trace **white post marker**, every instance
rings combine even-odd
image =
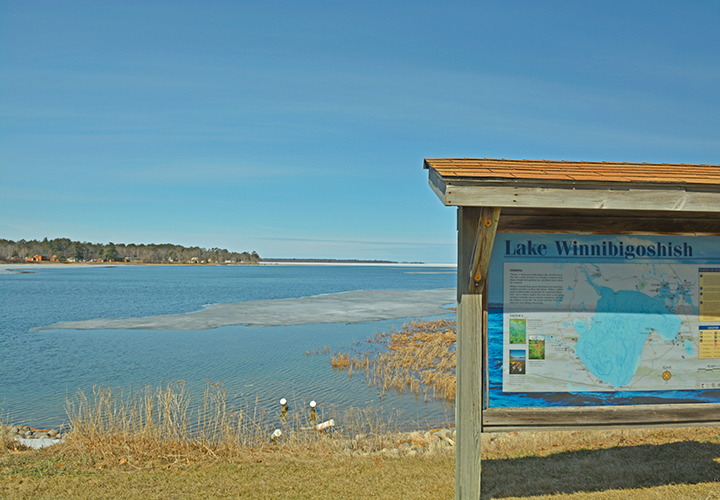
[[[317,405],[316,401],[312,400],[309,404],[310,408],[310,419],[313,423],[317,420],[316,409],[316,405]]]

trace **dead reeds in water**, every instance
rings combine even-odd
[[[428,397],[454,401],[455,397],[456,377],[455,373],[456,361],[456,332],[454,320],[439,319],[434,321],[416,320],[403,326],[400,331],[391,330],[387,333],[379,333],[367,341],[367,345],[351,353],[343,352],[334,354],[331,359],[331,363],[334,368],[345,370],[351,375],[356,371],[367,377],[368,382],[376,386],[383,392],[391,390],[401,393],[408,391],[418,396],[423,395],[426,401]]]
[[[293,411],[286,415],[262,407],[256,402],[242,402],[239,408],[229,404],[226,392],[221,383],[207,383],[201,404],[192,405],[186,382],[181,381],[154,388],[149,386],[127,391],[103,387],[94,387],[91,396],[81,390],[65,402],[71,430],[66,441],[68,447],[98,463],[145,464],[191,463],[201,455],[215,457],[243,457],[256,452],[280,449],[290,453],[310,450],[323,451],[337,448],[338,438],[360,434],[377,435],[393,432],[390,421],[379,419],[371,409],[364,411],[351,408],[342,412],[320,405],[314,414],[309,411]],[[328,432],[315,431],[315,424],[332,418],[339,424]],[[272,432],[280,428],[282,437],[278,439],[271,439]],[[300,409],[306,406],[301,403],[293,406]]]
[[[233,454],[241,449],[253,446],[267,441],[267,429],[262,423],[263,415],[257,411],[249,412],[247,408],[228,408],[225,390],[220,383],[208,383],[204,393],[203,404],[193,409],[190,405],[190,395],[185,382],[181,381],[155,388],[148,386],[135,390],[126,391],[104,387],[94,387],[90,397],[81,390],[65,402],[71,429],[71,441],[83,451],[98,452],[104,457],[121,455],[120,459],[147,462],[153,458],[165,459],[186,457],[198,450],[204,450],[213,455],[219,452]]]

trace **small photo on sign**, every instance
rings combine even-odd
[[[529,335],[529,347],[528,349],[529,353],[528,358],[532,360],[545,360],[545,335]]]
[[[526,319],[509,319],[509,340],[510,344],[526,344]]]
[[[510,355],[509,359],[510,363],[510,374],[524,375],[526,372],[526,350],[510,350]]]

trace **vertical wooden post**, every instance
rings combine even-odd
[[[458,285],[457,337],[456,392],[456,500],[480,499],[481,483],[480,442],[481,429],[482,379],[481,367],[482,363],[481,338],[482,316],[482,294],[469,293],[473,252],[479,227],[480,209],[476,207],[458,207],[458,267],[457,271]]]
[[[483,292],[486,288],[486,277],[499,215],[499,209],[461,206],[458,210],[458,285],[456,389],[456,500],[476,500],[480,498],[481,488],[481,441],[483,397]]]

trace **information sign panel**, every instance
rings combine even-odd
[[[720,349],[717,342],[720,335],[720,237],[523,234],[503,234],[496,235],[489,276],[489,356],[490,386],[488,406],[508,406],[618,404],[630,402],[720,402]]]

